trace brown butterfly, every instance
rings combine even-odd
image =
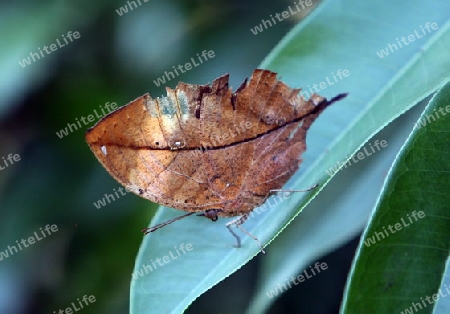
[[[146,94],[107,115],[85,133],[85,138],[93,153],[110,174],[128,190],[144,198],[163,205],[188,212],[184,215],[144,230],[146,234],[184,217],[197,213],[214,221],[219,217],[241,216],[227,224],[228,229],[237,239],[239,248],[241,240],[230,227],[235,225],[257,241],[258,240],[240,227],[252,210],[260,205],[275,191],[279,190],[298,168],[302,160],[300,156],[306,149],[306,134],[310,126],[326,107],[346,96],[342,93],[329,101],[314,93],[308,101],[299,95],[300,89],[292,89],[276,78],[276,73],[266,70],[256,69],[249,80],[245,80],[234,93],[229,86],[229,74],[214,79],[211,85],[195,85],[180,82],[175,89],[167,88],[167,97],[153,99]]]

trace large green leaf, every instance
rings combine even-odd
[[[387,1],[379,1],[375,3],[342,0],[324,3],[291,32],[273,51],[261,66],[278,72],[286,83],[294,87],[306,87],[332,79],[339,69],[347,69],[350,75],[336,81],[320,93],[330,97],[340,92],[350,92],[350,97],[328,109],[315,123],[309,132],[307,141],[308,147],[301,170],[289,181],[286,187],[305,188],[320,182],[321,188],[309,193],[295,193],[287,200],[275,204],[278,198],[269,199],[270,209],[246,222],[246,229],[257,236],[262,243],[268,243],[297,215],[331,178],[326,171],[339,160],[343,162],[372,136],[387,124],[442,85],[448,75],[450,61],[447,57],[450,38],[447,13],[450,9],[450,4],[436,2],[434,6],[420,1],[412,1],[406,6],[399,6]],[[192,250],[175,259],[169,258],[169,262],[132,281],[131,296],[131,313],[178,313],[183,311],[195,298],[240,267],[260,251],[252,239],[244,236],[242,249],[231,248],[234,240],[222,225],[194,217],[190,217],[145,237],[136,261],[135,271],[172,252],[183,243],[192,245]],[[434,21],[440,26],[437,30],[384,58],[379,58],[376,53],[401,35],[406,36],[427,21]],[[169,209],[161,209],[150,224],[153,225],[179,215],[177,211]],[[333,235],[333,241],[347,239],[356,228],[343,228],[341,233]],[[363,220],[348,223],[361,227]],[[333,201],[329,199],[329,211],[333,210]],[[276,247],[269,247],[268,251],[276,253]],[[311,250],[311,256],[317,253]]]
[[[397,313],[409,308],[410,314],[420,310],[424,313],[432,313],[436,302],[426,300],[436,294],[440,298],[449,295],[445,287],[439,292],[450,250],[450,156],[450,82],[432,99],[405,145],[396,159],[395,163],[389,174],[380,199],[362,238],[358,254],[352,269],[342,313],[355,313],[355,311],[369,313]]]
[[[377,141],[384,140],[388,146],[353,165],[338,172],[324,189],[294,221],[277,237],[273,243],[276,247],[276,254],[268,254],[262,261],[260,281],[257,287],[257,291],[247,313],[263,313],[282,292],[277,291],[278,284],[285,284],[292,276],[296,277],[318,258],[350,238],[361,232],[362,225],[366,223],[370,213],[369,211],[375,204],[385,179],[387,173],[400,149],[404,144],[410,132],[410,127],[415,123],[425,107],[424,105],[418,105],[397,119],[372,138],[364,147],[370,152],[370,145]],[[336,265],[329,265],[330,271],[335,271]]]

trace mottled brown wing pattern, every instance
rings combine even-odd
[[[175,89],[167,88],[167,97],[153,99],[147,94],[118,109],[105,117],[86,133],[86,140],[94,154],[113,177],[132,192],[154,202],[185,211],[204,211],[210,209],[220,209],[219,216],[233,216],[249,212],[265,200],[271,189],[279,189],[299,167],[301,153],[306,149],[305,143],[306,131],[327,104],[322,97],[314,94],[308,102],[298,95],[300,90],[291,88],[276,79],[276,73],[257,69],[249,79],[233,94],[228,85],[228,74],[218,78],[209,85],[195,85],[179,83]]]

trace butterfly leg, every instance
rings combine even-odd
[[[256,241],[260,247],[262,253],[265,254],[263,247],[260,243],[258,239],[247,231],[241,226],[248,218],[248,214],[245,214],[227,223],[226,226],[232,235],[237,239],[237,244],[233,247],[240,248],[241,246],[241,240],[239,236],[233,231],[231,227],[235,226],[241,230],[243,232]]]

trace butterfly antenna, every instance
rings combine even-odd
[[[276,189],[270,190],[270,193],[276,192],[274,193],[285,192],[305,192],[310,191],[316,188],[319,184],[315,184],[315,185],[307,189],[303,190],[290,190]]]
[[[346,97],[347,97],[348,93],[341,93],[327,101],[329,105]]]

